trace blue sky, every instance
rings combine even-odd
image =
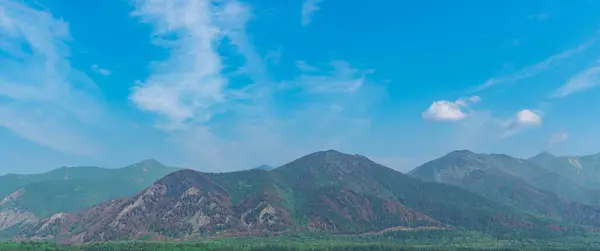
[[[232,171],[264,164],[279,165],[308,153],[328,149],[362,154],[402,172],[457,148],[486,153],[504,153],[524,158],[545,150],[564,155],[600,153],[600,18],[598,1],[473,1],[368,1],[312,0],[297,1],[177,0],[63,1],[40,0],[34,1],[0,0],[0,173],[28,173],[44,171],[64,165],[91,165],[119,167],[152,157],[164,163],[207,171]]]

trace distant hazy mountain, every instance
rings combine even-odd
[[[251,169],[257,169],[269,171],[274,169],[275,168],[269,165],[264,164],[253,168]]]
[[[547,152],[543,152],[529,159],[532,162],[554,172],[558,173],[575,181],[581,184],[585,184],[591,186],[600,187],[600,154],[581,156],[556,156]]]
[[[378,164],[362,156],[345,154],[331,150],[310,154],[271,171],[251,170],[228,173],[203,173],[190,170],[182,170],[164,177],[137,195],[103,203],[77,213],[59,213],[46,218],[21,232],[22,236],[40,238],[59,238],[64,241],[75,242],[85,242],[134,239],[146,236],[156,238],[192,238],[198,235],[217,235],[222,236],[243,234],[260,235],[285,231],[321,231],[351,234],[379,231],[387,229],[427,228],[448,229],[461,228],[493,233],[565,231],[561,224],[519,212],[458,187],[420,181]]]
[[[409,173],[410,176],[424,180],[437,182],[459,186],[486,197],[494,201],[504,204],[532,213],[572,223],[600,226],[600,210],[598,206],[584,204],[586,193],[591,198],[598,195],[600,191],[588,189],[580,186],[563,177],[525,160],[510,157],[505,155],[487,154],[476,154],[469,151],[455,151],[421,166]]]
[[[0,231],[9,229],[24,223],[30,223],[58,212],[73,212],[84,209],[99,203],[122,197],[134,195],[164,176],[179,169],[165,166],[155,160],[149,160],[119,169],[113,169],[94,167],[63,167],[43,174],[21,175],[10,175],[0,176],[0,227]]]

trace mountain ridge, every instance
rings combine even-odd
[[[525,160],[516,158],[501,154],[479,154],[463,152],[453,152],[419,166],[408,174],[413,177],[428,181],[448,184],[461,187],[483,196],[499,203],[505,204],[524,211],[577,224],[600,226],[600,207],[588,203],[594,202],[592,198],[579,198],[580,193],[588,192],[588,197],[600,193],[600,191],[580,187],[573,193],[560,193],[567,191],[566,186],[572,187],[578,185],[569,180]]]
[[[545,154],[541,153],[528,159],[530,161],[551,171],[555,172],[572,180],[589,186],[600,188],[600,153],[580,156],[575,155],[571,156],[559,156],[551,154]]]
[[[430,227],[444,229],[462,228],[497,233],[508,233],[517,229],[521,231],[563,231],[554,229],[559,223],[520,213],[461,188],[440,184],[423,182],[376,163],[361,155],[344,153],[328,150],[306,155],[271,171],[251,170],[223,173],[206,173],[185,169],[169,174],[134,196],[108,201],[76,213],[59,213],[46,218],[21,232],[22,236],[32,238],[56,238],[73,243],[134,239],[147,234],[164,238],[186,239],[195,236],[221,236],[241,234],[260,235],[285,231],[323,231],[342,234],[355,234],[380,231],[396,227]]]

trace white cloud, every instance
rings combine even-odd
[[[565,141],[569,138],[569,134],[568,133],[564,131],[561,131],[554,134],[550,137],[548,141],[549,145],[555,145],[561,143]]]
[[[501,136],[501,138],[512,136],[528,128],[534,127],[538,127],[542,125],[542,116],[540,111],[534,111],[527,109],[525,109],[520,111],[512,118],[504,122],[504,128],[505,128],[504,132]]]
[[[520,80],[531,77],[535,76],[549,69],[554,67],[564,61],[564,60],[584,51],[595,43],[596,43],[596,38],[594,38],[576,47],[552,56],[545,60],[541,62],[531,66],[525,68],[515,73],[503,76],[493,78],[489,79],[483,84],[476,87],[475,91],[479,91],[496,85],[514,82]]]
[[[96,85],[84,74],[73,68],[68,60],[69,50],[67,43],[70,39],[68,24],[52,17],[50,13],[26,5],[19,1],[1,0],[0,5],[0,53],[0,77],[0,125],[10,130],[23,138],[64,153],[83,154],[93,154],[96,145],[84,136],[81,126],[98,120],[103,111],[94,94],[98,92]]]
[[[97,73],[107,76],[112,74],[113,73],[109,70],[105,68],[100,67],[98,64],[94,64],[92,67],[92,70]]]
[[[142,21],[153,24],[155,28],[155,42],[168,48],[171,52],[170,58],[155,65],[152,74],[143,82],[133,89],[131,100],[142,109],[162,115],[166,120],[162,127],[169,129],[181,129],[192,123],[199,123],[209,120],[215,112],[216,105],[226,101],[226,95],[224,91],[227,85],[227,80],[221,75],[222,65],[222,60],[217,50],[218,43],[234,29],[244,25],[237,22],[246,20],[240,19],[246,10],[240,3],[233,1],[227,2],[223,5],[213,5],[212,1],[158,0],[140,0],[135,2],[137,8],[133,15],[140,17]],[[171,39],[174,34],[178,39]]]
[[[541,125],[542,121],[542,120],[541,116],[531,110],[525,109],[520,111],[517,114],[517,120],[516,120],[518,124],[528,126],[537,126]]]
[[[552,97],[565,97],[575,93],[580,92],[591,89],[595,87],[600,86],[600,66],[596,66],[587,69],[579,73],[568,80],[568,82],[559,88],[553,93]]]
[[[469,96],[469,101],[473,102],[471,103],[476,103],[481,101],[481,98],[478,96],[471,96],[470,98]]]
[[[465,98],[461,98],[453,102],[444,100],[436,101],[431,104],[427,110],[422,113],[423,119],[435,120],[440,121],[454,121],[461,120],[467,117],[469,110],[465,111],[472,104],[479,102],[482,99],[478,96],[473,96]]]
[[[310,24],[312,15],[319,10],[321,9],[318,5],[324,0],[304,0],[301,11],[301,24],[304,26],[308,26],[306,25]]]
[[[433,102],[430,106],[422,115],[424,119],[453,121],[464,119],[468,115],[462,111],[460,105],[453,102],[443,100],[441,101],[437,101]]]
[[[471,104],[470,103],[474,104],[479,102],[482,99],[478,96],[470,96],[472,97],[462,98],[461,98],[455,101],[454,103],[460,106],[467,107]]]

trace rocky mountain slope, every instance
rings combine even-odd
[[[593,196],[600,194],[600,191],[581,186],[563,177],[525,160],[514,158],[504,155],[494,155],[478,154],[468,151],[455,151],[440,158],[427,163],[411,171],[409,175],[422,180],[436,182],[458,186],[479,194],[496,202],[511,206],[524,211],[572,223],[596,226],[600,226],[600,206],[583,203],[593,201]]]
[[[521,213],[458,187],[420,181],[378,164],[363,156],[345,154],[331,150],[310,154],[271,171],[255,170],[215,174],[184,170],[173,173],[158,181],[137,195],[107,202],[76,213],[59,213],[38,222],[31,227],[21,231],[21,237],[38,238],[56,238],[69,242],[86,242],[142,238],[140,237],[185,239],[201,235],[249,235],[278,234],[285,231],[322,231],[351,234],[379,231],[400,226],[408,228],[425,227],[445,229],[464,228],[499,234],[515,231],[560,232],[566,229],[555,222]]]
[[[178,169],[165,166],[154,160],[149,160],[119,169],[113,169],[94,167],[64,167],[43,174],[23,175],[10,175],[0,176],[0,193],[4,195],[0,200],[0,231],[6,231],[24,224],[29,224],[43,218],[59,212],[75,212],[109,200],[133,195],[144,189],[160,178]]]
[[[569,178],[578,183],[600,188],[600,154],[580,156],[556,156],[547,152],[543,152],[527,160],[547,169],[562,175],[565,177]]]

